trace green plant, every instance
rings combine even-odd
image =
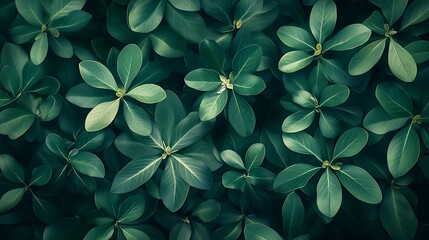
[[[390,239],[399,240],[424,239],[429,234],[427,185],[429,181],[429,53],[429,2],[424,0],[134,0],[2,0],[0,6],[0,239],[87,240],[130,239],[250,239]]]

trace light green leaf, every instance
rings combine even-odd
[[[21,16],[29,23],[32,25],[41,27],[44,22],[43,10],[39,1],[15,0],[16,8]]]
[[[112,74],[104,65],[96,61],[90,60],[85,60],[79,64],[79,70],[82,77],[85,82],[89,85],[95,88],[112,90],[117,92],[118,87]]]
[[[231,150],[228,149],[221,152],[220,155],[221,159],[230,166],[240,170],[244,170],[245,168],[245,166],[241,157],[235,151]]]
[[[300,197],[296,192],[291,192],[286,198],[283,204],[282,208],[282,212],[283,228],[289,239],[294,239],[299,234],[300,230],[304,223],[305,209]]]
[[[167,21],[173,30],[180,34],[184,38],[189,40],[192,42],[197,43],[201,42],[204,38],[206,29],[206,25],[204,20],[200,14],[192,12],[184,11],[178,9],[174,7],[169,4],[167,4],[165,12],[165,17]]]
[[[311,109],[304,109],[306,110],[301,110],[290,115],[283,121],[282,126],[282,131],[285,133],[294,133],[299,132],[308,128],[312,123],[314,119],[315,115],[315,111]]]
[[[385,111],[391,115],[396,118],[401,117],[407,117],[409,118],[413,116],[413,105],[411,99],[409,95],[399,84],[392,82],[385,82],[377,85],[375,95]]]
[[[104,178],[105,174],[105,171],[104,166],[100,159],[95,154],[88,152],[80,152],[75,155],[73,155],[70,159],[71,166],[81,173],[91,177],[102,178]]]
[[[6,212],[7,211],[13,208],[18,204],[20,203],[26,191],[25,192],[25,188],[17,188],[8,191],[5,193],[3,195],[0,199],[0,213]]]
[[[295,72],[304,68],[312,62],[314,58],[314,56],[306,52],[302,51],[290,51],[282,56],[278,64],[278,66],[279,70],[285,73],[291,73]]]
[[[142,108],[128,101],[123,100],[123,108],[125,120],[127,124],[131,131],[138,134],[143,136],[147,136],[151,133],[152,129],[152,123],[150,118],[146,111]]]
[[[178,173],[181,178],[191,186],[200,189],[209,190],[213,184],[213,180],[211,172],[208,166],[198,159],[191,158],[183,155],[177,154],[172,154],[171,156],[175,161],[175,166]]]
[[[388,132],[396,130],[404,126],[407,121],[409,121],[409,117],[394,117],[387,113],[381,106],[373,109],[366,115],[363,121],[363,126],[368,130],[376,134],[382,135]]]
[[[200,68],[190,72],[186,75],[184,79],[186,84],[187,85],[191,88],[201,91],[212,91],[220,87],[222,83],[221,81],[220,74],[214,70],[202,68]]]
[[[265,88],[266,87],[265,83],[263,79],[255,75],[249,74],[241,74],[241,75],[233,80],[233,83],[234,91],[241,95],[246,96],[251,96],[260,94]]]
[[[61,33],[70,33],[75,32],[82,29],[83,28],[88,24],[92,16],[88,13],[84,11],[77,10],[69,13],[65,16],[53,21],[49,24],[49,28],[58,30]]]
[[[234,171],[226,171],[222,176],[222,184],[225,188],[230,189],[240,190],[243,191],[246,180],[245,176],[243,173]]]
[[[51,21],[58,19],[70,14],[72,12],[82,9],[86,2],[86,0],[57,0],[53,2],[49,0],[42,0],[42,5],[46,8],[49,15]]]
[[[246,152],[245,157],[245,163],[246,171],[248,171],[248,172],[254,168],[259,167],[262,163],[265,157],[265,146],[261,143],[255,143],[250,146]]]
[[[333,32],[336,22],[337,18],[337,14],[336,5],[333,0],[318,0],[313,6],[311,11],[310,16],[309,22],[311,31],[313,35],[318,42],[322,44],[327,37]]]
[[[389,1],[380,1],[380,7],[382,10],[384,16],[387,21],[387,23],[391,26],[401,17],[404,11],[407,6],[408,0],[393,0]]]
[[[426,0],[415,0],[409,4],[404,13],[402,19],[401,30],[402,30],[412,25],[414,25],[424,21],[429,18],[429,5],[428,5]]]
[[[45,59],[47,55],[48,49],[48,38],[46,32],[42,33],[40,33],[37,35],[33,44],[30,51],[30,58],[33,63],[33,64],[38,65],[42,63]]]
[[[269,227],[261,223],[250,223],[245,225],[244,232],[245,239],[250,240],[282,240],[283,238],[275,231]]]
[[[256,119],[253,110],[247,101],[240,96],[232,92],[227,109],[227,116],[230,123],[234,129],[239,135],[244,137],[249,136],[252,134],[256,123]]]
[[[143,103],[150,104],[152,104],[160,102],[166,98],[166,94],[164,90],[159,86],[154,84],[144,84],[136,87],[130,90],[126,95],[131,97]]]
[[[129,192],[139,187],[150,179],[158,168],[162,160],[161,155],[157,156],[146,156],[138,157],[132,160],[120,171],[116,175],[113,181],[111,189],[111,193],[122,193]]]
[[[348,68],[348,72],[353,76],[360,75],[365,73],[369,71],[380,59],[385,49],[386,38],[374,41],[368,44],[359,50],[352,58],[349,63]]]
[[[216,219],[218,216],[220,212],[221,208],[220,204],[216,201],[212,199],[209,199],[201,203],[192,210],[192,216],[196,216],[204,222],[210,222]]]
[[[343,85],[335,84],[336,85],[331,85],[325,88],[322,92],[320,98],[320,106],[329,107],[334,107],[339,105],[343,103],[348,99],[350,92],[349,88]]]
[[[388,147],[387,154],[387,162],[389,170],[393,177],[396,178],[400,177],[407,173],[416,163],[419,157],[420,151],[420,143],[419,138],[413,124],[411,124],[404,128],[394,136]]]
[[[226,105],[228,98],[228,91],[222,91],[221,93],[215,92],[214,91],[205,94],[200,104],[199,109],[199,116],[202,122],[203,121],[207,121],[212,119],[218,116],[224,109]]]
[[[341,30],[337,33],[329,40],[325,43],[324,47],[324,51],[332,50],[333,51],[343,51],[353,49],[367,42],[371,35],[371,30],[362,24],[351,24]]]
[[[240,50],[234,57],[232,61],[232,69],[234,78],[232,79],[231,80],[233,84],[235,83],[235,79],[239,78],[240,75],[247,73],[253,73],[258,67],[259,66],[262,59],[262,51],[261,47],[255,44],[252,44]]]
[[[292,48],[305,51],[311,51],[311,50],[315,51],[315,44],[313,36],[306,30],[302,28],[294,26],[283,26],[278,29],[277,34],[280,40],[286,45]]]
[[[283,134],[283,141],[286,146],[291,150],[297,153],[308,155],[312,155],[318,159],[319,161],[323,162],[321,155],[320,149],[315,139],[306,133],[304,132],[297,132],[299,133]]]
[[[368,140],[369,136],[367,132],[362,128],[356,127],[350,129],[343,133],[337,141],[335,145],[333,156],[332,160],[340,158],[350,157],[355,155],[359,153],[365,146]]]
[[[389,43],[388,62],[389,67],[393,74],[401,80],[405,82],[413,82],[416,77],[417,73],[417,66],[411,54],[395,41],[391,38]]]
[[[163,18],[165,6],[165,0],[156,1],[148,0],[133,0],[128,4],[127,15],[127,21],[132,31],[137,32],[144,33],[148,33],[154,30],[161,22]]]
[[[273,187],[276,192],[282,193],[286,193],[305,187],[307,183],[322,167],[316,167],[308,164],[300,163],[291,165],[280,172],[277,176],[273,183]]]
[[[112,225],[101,225],[95,227],[88,232],[85,237],[84,240],[108,240],[113,236],[114,230],[114,226]]]
[[[342,200],[342,191],[340,183],[334,173],[329,169],[331,168],[326,168],[325,172],[322,175],[317,185],[317,198],[316,200],[318,208],[322,214],[330,218],[332,218],[336,215],[340,208]]]
[[[21,108],[8,108],[0,112],[0,134],[8,135],[12,139],[16,139],[23,135],[28,129],[32,126],[35,119],[35,115],[28,111]]]
[[[105,102],[110,101],[115,98],[111,91],[106,91],[108,90],[94,88],[89,85],[84,83],[73,86],[68,92],[65,97],[69,102],[82,108],[93,108],[99,104]]]
[[[33,185],[38,186],[42,186],[48,183],[51,178],[52,173],[52,169],[49,167],[44,165],[33,169],[30,180],[28,184],[29,186]]]
[[[372,176],[368,172],[361,168],[356,166],[350,165],[344,165],[346,166],[341,166],[341,170],[335,171],[342,185],[355,197],[361,201],[371,204],[377,204],[381,202],[382,198],[382,194],[379,186]]]
[[[117,61],[117,71],[125,89],[128,89],[134,79],[137,75],[141,67],[143,62],[143,58],[142,53],[140,49],[137,45],[133,44],[129,44],[122,49],[118,56]]]
[[[86,131],[91,132],[98,131],[106,127],[111,123],[112,123],[117,114],[119,107],[121,99],[119,97],[118,99],[107,102],[102,103],[98,105],[89,112],[86,118],[85,123],[85,127]]]
[[[179,175],[175,168],[171,159],[168,159],[166,165],[165,169],[161,177],[160,190],[161,198],[164,204],[170,211],[174,212],[182,207],[187,197],[189,190],[189,186]]]
[[[292,93],[292,100],[297,104],[305,108],[309,108],[314,109],[315,105],[314,97],[312,94],[305,90],[299,90]]]

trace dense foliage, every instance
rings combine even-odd
[[[397,240],[422,239],[429,234],[429,86],[429,2],[424,0],[58,0],[1,0],[0,8],[0,239],[179,239],[393,239]]]

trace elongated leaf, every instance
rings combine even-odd
[[[107,89],[117,91],[118,87],[112,74],[104,65],[98,62],[91,60],[85,60],[79,64],[79,70],[82,77],[87,84],[95,88],[103,89]]]
[[[45,142],[46,145],[50,151],[59,157],[64,158],[62,159],[67,159],[68,151],[70,149],[67,149],[66,144],[63,138],[62,138],[57,134],[53,133],[49,133],[46,137]]]
[[[33,124],[35,118],[34,114],[23,109],[19,108],[8,108],[0,112],[0,134],[8,135],[12,139],[16,139],[23,135]]]
[[[135,133],[139,134],[143,136],[147,136],[151,133],[152,129],[152,123],[150,118],[146,111],[140,107],[128,101],[123,101],[123,107],[125,120],[129,128]]]
[[[201,203],[193,209],[192,214],[192,215],[197,217],[201,219],[204,222],[210,222],[216,219],[218,216],[220,212],[221,208],[220,204],[216,201],[212,199],[210,199]]]
[[[371,35],[371,30],[362,24],[352,24],[340,30],[335,36],[333,36],[330,40],[326,42],[324,51],[332,50],[333,51],[343,51],[352,49],[357,47],[363,44],[368,40]]]
[[[385,49],[386,39],[381,39],[372,42],[360,49],[359,52],[354,55],[350,61],[348,67],[348,72],[353,76],[360,75],[369,71],[380,59]]]
[[[291,150],[298,153],[308,155],[312,155],[320,161],[322,162],[322,158],[321,154],[320,149],[315,139],[306,133],[304,132],[299,132],[297,133],[287,134],[283,134],[283,141],[286,146]]]
[[[191,42],[198,43],[203,40],[206,28],[205,22],[203,18],[198,14],[193,12],[183,11],[178,9],[174,7],[169,4],[167,4],[165,12],[165,17],[170,26],[174,30],[186,39],[190,40]],[[192,32],[192,34],[188,33]]]
[[[383,226],[386,230],[391,238],[396,240],[409,239],[413,239],[416,233],[418,225],[418,221],[416,217],[410,204],[406,198],[401,192],[397,190],[392,187],[388,187],[384,192],[383,200],[381,204],[380,211],[380,219]]]
[[[105,102],[110,101],[115,98],[111,91],[100,89],[94,88],[89,85],[84,83],[73,86],[67,93],[65,97],[68,101],[82,108],[93,108],[99,104]]]
[[[133,0],[128,4],[127,15],[127,21],[132,31],[143,33],[148,33],[154,30],[161,22],[163,18],[165,6],[166,1],[164,0],[159,1],[143,0],[144,1],[138,0]]]
[[[117,114],[119,108],[120,102],[120,98],[118,98],[118,99],[107,102],[102,103],[98,105],[89,112],[86,118],[85,123],[85,127],[86,131],[91,132],[97,131],[102,129],[108,126],[113,121]]]
[[[199,51],[202,57],[203,56],[202,60],[204,67],[215,70],[219,72],[223,72],[223,70],[225,63],[225,55],[224,51],[215,41],[206,39],[206,40],[201,41],[199,45]]]
[[[313,50],[314,52],[315,48],[316,44],[315,44],[313,36],[306,30],[302,28],[294,26],[283,26],[278,29],[277,34],[280,40],[286,45],[292,48],[299,49],[297,50],[309,51]]]
[[[26,21],[32,25],[41,27],[44,22],[43,10],[39,1],[35,1],[17,0],[16,2],[15,0],[16,8],[20,14]]]
[[[111,189],[111,193],[122,193],[129,192],[137,188],[148,181],[153,175],[157,169],[162,160],[161,156],[144,156],[136,158],[131,161],[120,171],[116,175],[113,181]]]
[[[282,126],[282,131],[286,133],[294,133],[299,132],[308,128],[312,123],[314,119],[315,115],[315,111],[310,109],[311,110],[301,110],[290,115],[283,121]]]
[[[319,125],[320,131],[324,137],[329,138],[335,138],[341,131],[341,127],[339,121],[334,117],[329,114],[324,112],[325,111],[320,111],[319,121]]]
[[[181,178],[191,186],[200,189],[206,189],[204,190],[210,189],[213,183],[212,175],[210,170],[207,165],[202,162],[202,161],[178,154],[173,154],[172,157],[175,161],[175,166],[178,173]]]
[[[269,227],[263,224],[259,223],[250,223],[246,225],[244,229],[244,233],[245,239],[252,240],[282,240],[283,238],[275,231]]]
[[[171,159],[168,159],[165,169],[161,177],[160,190],[161,197],[164,204],[170,211],[174,212],[182,207],[187,197],[189,189],[189,185],[181,178],[175,168]]]
[[[355,197],[361,201],[371,204],[377,204],[381,202],[382,198],[382,194],[380,188],[377,183],[374,179],[368,172],[361,168],[356,166],[350,165],[342,166],[340,170],[336,171],[338,177],[342,185]]]
[[[416,0],[409,4],[405,11],[403,15],[401,27],[401,31],[402,30],[412,25],[418,24],[419,23],[429,18],[429,6],[425,0]]]
[[[250,146],[246,152],[245,157],[245,161],[246,171],[248,171],[248,172],[252,169],[260,166],[262,163],[265,157],[265,146],[261,143],[255,143]]]
[[[127,240],[150,240],[150,237],[144,232],[136,228],[130,227],[124,227],[120,229],[123,231],[122,232],[126,239]]]
[[[327,168],[321,177],[317,185],[317,196],[316,203],[317,201],[317,206],[321,213],[330,218],[334,217],[338,212],[342,202],[342,191],[340,183],[334,173],[328,168]]]
[[[240,50],[234,57],[232,61],[232,69],[234,76],[234,80],[233,78],[232,83],[234,84],[236,79],[241,75],[247,73],[251,73],[255,71],[257,71],[256,70],[260,64],[262,57],[262,51],[261,47],[255,44],[246,47]]]
[[[291,192],[286,198],[283,204],[282,208],[282,212],[283,228],[289,239],[294,239],[298,235],[301,228],[304,223],[304,219],[305,211],[303,204],[299,196],[296,192]]]
[[[240,20],[243,22],[245,22],[252,17],[261,9],[263,5],[263,1],[259,0],[241,0],[237,5],[235,10],[234,13],[234,18],[236,21]]]
[[[143,58],[142,53],[140,49],[137,45],[133,44],[129,44],[122,49],[118,56],[117,61],[117,71],[125,89],[128,89],[134,79],[137,75],[141,67],[143,62]]]
[[[348,99],[350,92],[349,88],[343,85],[335,84],[336,85],[331,85],[325,88],[321,94],[320,101],[320,106],[330,107],[334,107],[339,105],[343,103]]]
[[[228,119],[230,123],[234,129],[239,135],[244,137],[249,136],[253,133],[254,128],[256,124],[255,116],[253,110],[247,101],[240,96],[234,92],[232,92],[229,101],[227,109]]]
[[[54,2],[47,0],[41,0],[42,4],[47,11],[50,17],[51,21],[65,16],[72,12],[82,9],[86,2],[86,0],[59,0]]]
[[[33,44],[30,51],[30,58],[33,64],[38,65],[42,63],[45,59],[47,55],[48,51],[48,38],[46,32],[44,32],[38,34],[35,39],[36,39]]]
[[[311,31],[313,35],[318,42],[322,44],[324,41],[333,31],[336,23],[337,17],[336,5],[335,5],[334,1],[330,0],[319,0],[314,5],[312,9],[310,14],[310,18],[309,22]]]
[[[206,94],[203,98],[200,104],[199,109],[199,116],[202,122],[203,121],[207,121],[212,119],[218,116],[224,109],[227,103],[228,97],[228,91],[225,90],[220,93],[214,91]]]
[[[368,133],[362,128],[358,127],[357,127],[350,129],[343,133],[340,137],[336,143],[333,154],[333,159],[348,157],[349,157],[353,156],[357,154],[363,149],[367,142],[369,137]]]
[[[77,10],[71,12],[66,16],[60,18],[51,22],[49,25],[50,28],[58,30],[62,33],[68,33],[75,32],[82,29],[83,28],[88,24],[92,16],[88,13],[84,11]]]
[[[301,163],[297,163],[299,164],[294,164],[286,168],[278,174],[275,180],[274,179],[273,187],[276,192],[282,193],[286,193],[305,187],[306,183],[322,168],[317,167],[307,164]]]
[[[13,208],[18,204],[19,204],[23,197],[25,193],[25,188],[17,188],[8,191],[5,193],[3,195],[0,199],[0,212],[2,213],[7,211]]]
[[[258,95],[259,94],[264,90],[266,86],[265,83],[262,78],[259,77],[255,75],[249,74],[242,74],[233,81],[234,91],[241,95],[246,96]]]
[[[222,183],[223,187],[230,189],[240,190],[243,191],[246,180],[245,175],[242,173],[234,171],[226,171],[222,176]]]
[[[184,79],[186,84],[187,85],[192,88],[201,91],[211,91],[216,89],[220,87],[222,82],[221,81],[220,74],[214,70],[202,68],[200,68],[190,72],[186,75]]]
[[[143,194],[139,194],[139,192],[136,193],[138,194],[134,194],[130,196],[121,203],[118,209],[118,220],[122,223],[128,223],[133,221],[139,218],[143,215],[145,208],[145,200],[146,200]]]
[[[420,152],[420,142],[416,131],[412,123],[410,125],[404,128],[399,132],[395,136],[390,143],[388,147],[387,154],[387,162],[389,170],[393,177],[397,178],[405,174],[414,166],[418,159]]]
[[[393,74],[401,80],[405,82],[412,82],[416,78],[417,72],[417,66],[411,54],[395,41],[392,38],[389,44],[388,61],[389,66]]]
[[[28,184],[29,186],[33,185],[38,186],[42,186],[48,183],[51,178],[52,174],[52,169],[49,167],[44,165],[33,169],[30,180]]]
[[[91,177],[104,178],[105,172],[104,166],[100,159],[94,154],[89,152],[80,152],[70,158],[70,162],[73,168],[74,168],[81,173]]]
[[[413,117],[413,105],[410,97],[406,91],[398,84],[390,82],[386,82],[378,84],[375,93],[378,100],[382,106],[385,111],[394,117]]]
[[[4,88],[15,96],[17,95],[22,86],[22,82],[17,71],[15,67],[11,65],[5,65],[1,71],[1,82]]]
[[[84,240],[109,240],[112,236],[114,232],[114,227],[109,225],[101,225],[95,227],[88,232],[85,237]]]
[[[144,84],[131,89],[127,94],[126,92],[126,96],[129,96],[143,103],[150,104],[156,103],[160,102],[166,98],[166,94],[164,90],[159,86],[154,84]]]
[[[314,57],[314,56],[306,52],[302,51],[292,51],[283,55],[278,64],[278,67],[280,71],[287,73],[292,73],[302,69],[308,65],[313,61]]]
[[[18,44],[22,44],[31,40],[34,39],[37,34],[40,33],[40,28],[32,25],[24,25],[22,26],[17,26],[13,27],[10,31],[11,33],[11,37],[14,42]]]
[[[381,107],[377,107],[368,112],[363,121],[363,124],[366,129],[376,134],[384,134],[388,132],[396,130],[400,128],[405,125],[405,124],[409,119],[409,117],[393,117],[388,113]]]
[[[407,5],[408,1],[409,0],[393,0],[389,1],[380,1],[380,7],[382,10],[384,16],[387,21],[387,23],[391,26],[401,17]]]

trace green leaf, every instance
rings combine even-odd
[[[194,89],[201,91],[212,91],[216,89],[221,87],[221,81],[220,74],[214,70],[202,68],[200,68],[190,72],[186,75],[184,79],[187,86]]]
[[[206,29],[206,25],[204,20],[200,14],[192,12],[184,11],[178,9],[174,7],[169,4],[167,4],[165,12],[165,17],[167,21],[173,30],[180,34],[184,38],[189,40],[194,43],[198,43],[204,39]],[[191,32],[193,34],[188,34]]]
[[[105,90],[94,88],[89,85],[84,83],[73,86],[68,92],[65,97],[68,101],[82,108],[93,108],[99,104],[105,102],[110,101],[115,97],[111,93],[113,92]]]
[[[384,28],[385,20],[382,14],[378,11],[375,11],[362,23],[376,33],[383,36],[386,31]]]
[[[215,92],[214,91],[205,94],[200,104],[199,109],[199,116],[202,122],[203,121],[207,121],[212,119],[218,116],[224,109],[227,103],[228,99],[228,91],[222,91],[221,93]]]
[[[21,108],[8,108],[0,112],[0,134],[8,135],[12,139],[16,139],[23,135],[33,124],[35,118],[34,114],[28,111]]]
[[[104,65],[96,61],[90,60],[86,60],[79,63],[79,70],[82,77],[85,82],[89,85],[95,88],[112,90],[117,92],[118,87],[112,74]]]
[[[137,32],[144,33],[148,33],[152,31],[157,28],[157,27],[161,22],[163,18],[165,7],[165,0],[158,1],[146,0],[140,1],[142,0],[133,0],[128,4],[127,15],[127,22],[130,27],[132,31]]]
[[[185,53],[185,39],[172,30],[168,27],[163,25],[156,28],[156,30],[152,32],[149,36],[151,42],[153,47],[154,51],[161,56],[168,58],[176,58],[183,57]]]
[[[377,204],[381,202],[382,198],[382,194],[379,186],[372,176],[368,172],[361,168],[356,166],[350,165],[341,166],[340,170],[336,171],[337,176],[344,187],[355,197],[361,201],[371,204]]]
[[[199,116],[197,112],[192,112],[177,124],[173,130],[171,140],[171,151],[180,150],[189,146],[195,143],[203,138],[210,131],[214,124],[214,120],[201,122]]]
[[[286,45],[292,48],[305,51],[309,51],[313,50],[314,52],[315,48],[316,44],[315,44],[313,36],[306,30],[302,28],[294,26],[283,26],[278,29],[277,34],[277,35],[282,42]]]
[[[48,38],[46,32],[42,33],[40,33],[37,35],[33,44],[30,51],[30,58],[33,63],[33,64],[38,65],[42,63],[45,59],[47,55],[48,49]]]
[[[334,35],[331,39],[326,42],[324,47],[324,51],[332,50],[333,51],[343,51],[353,49],[367,42],[371,35],[371,30],[362,24],[352,24],[344,28]]]
[[[169,4],[170,3],[176,8],[183,11],[199,11],[201,6],[200,5],[200,1],[198,0],[180,1],[182,0],[169,0]]]
[[[91,132],[99,131],[100,130],[106,127],[111,123],[112,123],[117,114],[119,107],[121,98],[118,98],[118,99],[107,102],[102,103],[98,105],[89,112],[86,118],[85,123],[85,127],[86,131]]]
[[[283,228],[289,239],[295,239],[299,233],[302,225],[304,224],[304,219],[305,211],[304,206],[299,195],[295,192],[291,192],[286,198],[283,204],[282,208],[282,212]]]
[[[317,167],[307,164],[301,163],[291,165],[280,172],[277,176],[273,183],[273,187],[276,192],[282,193],[286,193],[305,187],[307,183],[321,168]]]
[[[1,82],[4,88],[15,96],[17,95],[20,90],[22,86],[22,80],[21,80],[17,71],[15,67],[11,65],[5,65],[1,71]]]
[[[239,78],[241,74],[250,73],[252,73],[257,70],[258,66],[259,66],[262,59],[262,51],[261,47],[255,44],[252,44],[240,50],[234,57],[232,61],[232,69],[234,78],[231,80],[233,84],[235,83],[235,79]]]
[[[38,115],[40,119],[41,120],[46,122],[55,119],[60,114],[63,103],[63,98],[58,94],[54,94],[56,95],[51,95],[46,98],[38,107],[40,112]]]
[[[113,236],[114,230],[114,226],[112,225],[101,225],[93,228],[87,233],[84,239],[85,240],[108,240]]]
[[[186,223],[182,221],[179,221],[171,228],[169,236],[169,239],[174,240],[181,240],[181,239],[185,240],[189,240],[191,239],[192,231],[191,225]]]
[[[47,223],[53,222],[57,216],[58,212],[58,210],[54,204],[53,203],[46,200],[40,198],[33,194],[32,204],[33,206],[33,211],[34,213],[42,222]]]
[[[251,96],[260,94],[265,88],[266,87],[265,83],[262,78],[259,77],[255,75],[249,74],[243,74],[233,80],[233,83],[234,91],[241,95],[246,96]]]
[[[374,41],[368,44],[359,50],[352,58],[349,63],[348,68],[348,72],[353,76],[360,75],[365,73],[369,71],[380,59],[385,49],[386,38]]]
[[[401,17],[404,11],[407,6],[408,0],[393,0],[389,1],[380,1],[380,7],[382,10],[384,16],[387,21],[387,23],[391,26]]]
[[[222,176],[222,183],[224,187],[230,189],[234,189],[243,191],[246,180],[245,175],[242,173],[234,171],[226,171]]]
[[[143,62],[143,58],[142,53],[140,49],[137,45],[133,44],[129,44],[122,49],[118,56],[117,61],[117,71],[125,89],[128,89],[134,79],[137,75],[141,67]]]
[[[236,223],[227,224],[223,225],[213,232],[212,238],[215,239],[238,240],[242,232],[243,226],[243,222],[241,221],[239,221]]]
[[[425,0],[415,0],[409,4],[404,13],[402,19],[401,30],[402,30],[410,26],[417,24],[426,20],[429,18],[429,6]]]
[[[218,72],[223,72],[223,70],[225,63],[225,55],[224,51],[215,41],[206,39],[206,40],[201,41],[199,45],[199,52],[202,57],[201,61],[202,60],[204,67],[215,70]]]
[[[363,126],[368,130],[376,134],[380,134],[381,135],[391,131],[397,130],[398,129],[405,125],[406,122],[409,121],[409,117],[393,117],[388,113],[380,106],[375,108],[368,112],[363,121]]]
[[[51,178],[52,174],[52,170],[50,167],[46,166],[39,166],[41,167],[34,168],[32,172],[30,180],[28,184],[28,186],[34,185],[37,186],[42,186],[48,183]]]
[[[367,132],[362,128],[356,127],[350,129],[343,133],[337,141],[335,145],[333,156],[332,160],[340,158],[350,157],[355,155],[359,153],[365,146],[368,140],[369,136]]]
[[[342,191],[340,183],[334,173],[329,169],[331,168],[326,168],[325,172],[322,175],[317,185],[317,198],[316,200],[318,208],[322,214],[330,218],[334,217],[336,215],[340,208],[342,200]]]
[[[397,190],[392,187],[388,187],[384,192],[383,200],[380,207],[380,217],[381,223],[392,239],[397,240],[410,239],[414,239],[417,230],[418,224],[418,220],[416,217],[410,204],[406,198],[401,192]]]
[[[408,44],[405,48],[405,50],[409,52],[412,56],[416,63],[417,64],[419,64],[425,62],[429,60],[429,41],[423,40],[418,40]]]
[[[184,107],[178,96],[167,89],[166,94],[166,99],[161,102],[157,104],[155,111],[155,115],[154,117],[155,121],[163,131],[162,132],[162,137],[164,141],[168,143],[171,142],[171,136],[174,128],[182,119],[186,117],[186,112]]]
[[[230,166],[240,170],[244,170],[245,168],[245,166],[241,157],[235,151],[231,150],[227,149],[229,150],[225,150],[220,153],[220,156],[223,161]]]
[[[131,89],[127,94],[126,92],[126,96],[129,96],[135,99],[140,102],[148,104],[152,104],[160,102],[166,98],[166,94],[164,90],[159,86],[154,84],[144,84]]]
[[[311,11],[310,16],[309,22],[311,31],[313,35],[318,42],[322,44],[327,37],[333,32],[336,23],[337,17],[336,4],[331,0],[318,0],[314,5]]]
[[[416,77],[417,73],[417,66],[411,54],[395,41],[391,38],[389,45],[388,60],[388,64],[392,72],[396,77],[405,82],[413,82]]]
[[[111,189],[111,193],[122,193],[129,192],[139,187],[150,179],[158,168],[162,160],[161,156],[141,156],[143,157],[138,157],[132,160],[121,170],[117,173],[113,181]]]
[[[0,199],[0,213],[6,212],[7,211],[15,207],[22,199],[26,191],[25,192],[25,188],[16,188],[18,189],[14,189],[10,190],[3,194],[3,195]]]
[[[104,178],[105,174],[105,171],[104,166],[100,159],[94,154],[89,152],[80,152],[75,155],[74,155],[70,158],[70,162],[73,168],[74,168],[81,173],[91,177]]]
[[[244,229],[244,235],[245,239],[252,240],[282,240],[283,238],[275,231],[269,227],[261,223],[250,223],[246,225]]]
[[[70,33],[75,32],[82,29],[83,28],[88,24],[92,16],[88,13],[84,11],[77,10],[69,13],[65,16],[53,21],[49,24],[49,28],[51,29],[55,29],[61,32],[62,33]]]
[[[315,115],[315,111],[311,109],[304,109],[306,110],[301,110],[290,115],[283,121],[282,126],[282,131],[285,133],[294,133],[299,132],[308,128],[312,123],[314,119]]]
[[[315,139],[306,133],[304,132],[297,132],[299,133],[283,134],[283,136],[282,136],[284,144],[291,150],[297,153],[308,155],[312,155],[318,159],[319,161],[323,162],[320,149]]]
[[[59,157],[64,158],[62,159],[67,159],[68,153],[68,149],[64,140],[58,134],[54,133],[49,133],[46,137],[45,143],[49,150],[53,153]]]
[[[125,236],[126,240],[150,240],[150,237],[144,232],[138,229],[131,227],[122,227],[121,229],[124,236]]]
[[[50,45],[55,54],[60,57],[65,58],[71,58],[73,55],[73,47],[71,43],[67,38],[60,36],[56,38],[50,38]]]
[[[256,122],[255,116],[253,110],[247,101],[240,96],[232,92],[227,109],[227,115],[230,123],[234,129],[239,135],[244,137],[249,136],[253,133]]]
[[[189,189],[189,185],[181,178],[173,165],[173,161],[168,158],[165,169],[161,177],[160,190],[161,197],[164,204],[170,211],[174,212],[182,207],[187,197]]]
[[[263,1],[261,0],[240,0],[237,5],[234,12],[234,20],[239,21],[237,20],[241,20],[241,22],[245,22],[254,16],[258,12],[259,12],[263,5]],[[238,25],[237,28],[239,28]]]
[[[144,195],[136,193],[138,194],[134,194],[130,196],[121,203],[118,209],[118,221],[122,223],[129,223],[134,221],[141,217],[143,214],[146,206],[145,201]]]
[[[198,217],[201,221],[206,222],[211,222],[215,220],[218,216],[220,212],[221,208],[220,204],[216,201],[212,199],[209,199],[201,203],[192,210],[192,216],[194,216]]]
[[[306,52],[302,51],[290,51],[282,56],[278,64],[278,66],[279,70],[285,73],[291,73],[295,72],[304,68],[312,62],[314,58],[314,56]]]
[[[86,2],[86,0],[58,0],[54,2],[53,2],[49,0],[42,0],[42,5],[44,6],[48,13],[51,21],[61,18],[68,15],[72,12],[82,9]]]
[[[319,123],[319,127],[321,132],[324,137],[329,138],[335,138],[341,131],[341,127],[339,121],[334,117],[329,114],[324,112],[325,111],[320,111]]]
[[[292,93],[292,98],[293,102],[305,108],[309,108],[313,109],[315,106],[315,104],[313,98],[314,98],[312,94],[305,90],[297,90]]]
[[[400,177],[407,173],[416,163],[419,157],[420,151],[420,143],[419,138],[413,124],[411,124],[404,128],[394,136],[388,147],[387,154],[387,162],[389,170],[393,177],[396,178]]]
[[[123,100],[123,107],[125,120],[127,124],[131,131],[138,134],[143,136],[147,136],[151,133],[152,129],[152,123],[150,118],[146,111],[140,107],[128,101]]]
[[[181,178],[191,186],[196,188],[201,189],[207,190],[211,188],[213,181],[211,172],[209,168],[205,163],[198,159],[191,158],[183,155],[177,154],[172,154],[171,156],[175,161],[175,166],[178,173]]]
[[[245,163],[246,171],[248,171],[248,172],[254,168],[259,167],[262,163],[265,157],[265,146],[261,143],[255,143],[250,146],[246,152],[245,157]]]
[[[334,107],[339,105],[343,103],[348,99],[350,92],[349,88],[343,85],[335,84],[336,85],[331,85],[325,88],[322,92],[320,98],[320,106],[329,107]]]
[[[247,178],[247,182],[251,184],[252,185],[261,187],[266,190],[272,190],[273,183],[276,176],[275,174],[268,170],[262,167],[253,167],[248,171]]]
[[[11,27],[10,33],[11,31],[11,37],[14,42],[18,44],[22,44],[27,42],[35,38],[38,33],[40,33],[40,28],[32,25],[24,25],[20,26],[16,26],[12,28]]]
[[[16,8],[21,16],[29,23],[32,25],[41,27],[44,23],[44,19],[42,6],[41,6],[39,1],[15,0]]]
[[[377,85],[375,95],[385,111],[394,117],[398,118],[399,117],[413,117],[413,105],[411,99],[409,95],[399,84],[391,82],[385,82]]]

